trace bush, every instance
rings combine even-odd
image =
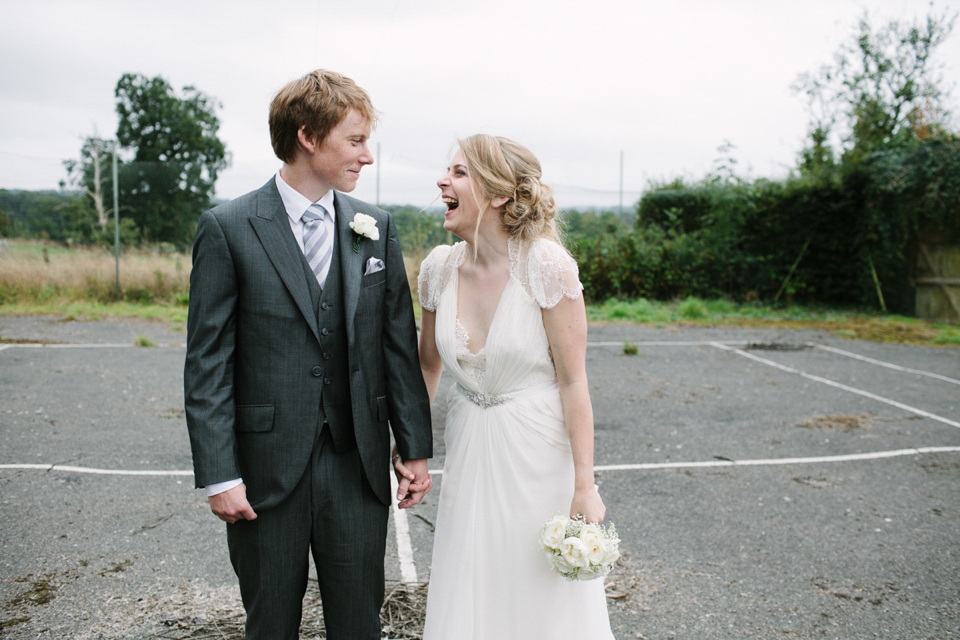
[[[618,228],[603,236],[569,233],[567,242],[578,262],[587,297],[592,301],[639,297],[663,300],[682,298],[728,298],[735,301],[778,300],[877,308],[879,304],[874,275],[879,281],[888,310],[913,314],[913,285],[918,243],[960,240],[960,143],[951,139],[916,140],[909,145],[872,154],[863,163],[777,181],[706,183],[688,186],[678,182],[646,192],[637,206],[637,223],[633,230]],[[590,227],[579,219],[579,229]]]

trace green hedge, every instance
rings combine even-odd
[[[879,307],[877,280],[889,311],[913,313],[913,279],[918,241],[943,242],[960,240],[960,142],[943,139],[914,142],[908,147],[872,154],[861,164],[780,181],[759,180],[751,183],[672,185],[646,192],[638,204],[636,228],[599,236],[571,233],[566,240],[579,262],[587,296],[596,302],[612,297],[670,299],[689,296],[712,297],[725,296],[738,300],[783,298],[832,304]]]

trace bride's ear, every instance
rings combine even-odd
[[[491,202],[492,208],[500,208],[504,206],[511,198],[504,196],[499,197],[495,197]]]

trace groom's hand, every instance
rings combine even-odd
[[[229,524],[233,524],[239,520],[253,520],[258,517],[247,500],[246,496],[245,485],[241,483],[237,486],[208,498],[211,509],[219,518]]]
[[[411,507],[419,503],[427,492],[432,488],[432,480],[428,470],[427,459],[415,459],[413,460],[403,461],[397,466],[397,470],[401,472],[398,479],[398,507],[402,509]]]

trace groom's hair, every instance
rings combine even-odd
[[[316,137],[318,145],[344,119],[350,109],[354,109],[373,126],[376,126],[377,114],[367,93],[349,78],[334,72],[318,69],[288,84],[279,91],[270,103],[269,124],[272,145],[276,155],[281,161],[289,163],[294,162],[299,148],[298,132],[302,126],[307,137]]]

